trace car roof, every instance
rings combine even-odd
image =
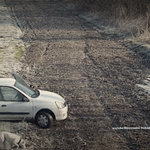
[[[16,81],[15,79],[11,78],[0,78],[0,86],[14,86],[14,85]]]

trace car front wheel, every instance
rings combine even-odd
[[[53,117],[49,114],[45,112],[41,112],[37,114],[36,118],[35,122],[36,120],[37,125],[41,127],[42,128],[48,128],[52,126],[53,124]]]

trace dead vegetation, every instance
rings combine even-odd
[[[103,17],[107,23],[108,24],[114,25],[118,27],[122,31],[126,31],[130,33],[130,34],[134,36],[138,36],[141,40],[146,41],[146,42],[149,41],[150,35],[149,36],[150,22],[150,4],[149,0],[142,0],[144,1],[138,0],[104,0],[106,1],[100,0],[63,0],[68,3],[72,3],[76,4],[77,7],[80,12],[88,12],[95,13],[100,12],[99,15],[99,16],[101,19],[103,15]]]

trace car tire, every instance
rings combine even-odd
[[[38,113],[35,120],[37,125],[41,127],[42,128],[48,128],[52,126],[53,124],[53,118],[49,113],[43,112],[39,112],[41,113]]]

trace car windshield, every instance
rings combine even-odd
[[[28,86],[23,84],[16,81],[15,85],[13,85],[22,91],[29,96],[33,98],[35,98],[39,96],[39,91],[38,90],[34,90]]]

